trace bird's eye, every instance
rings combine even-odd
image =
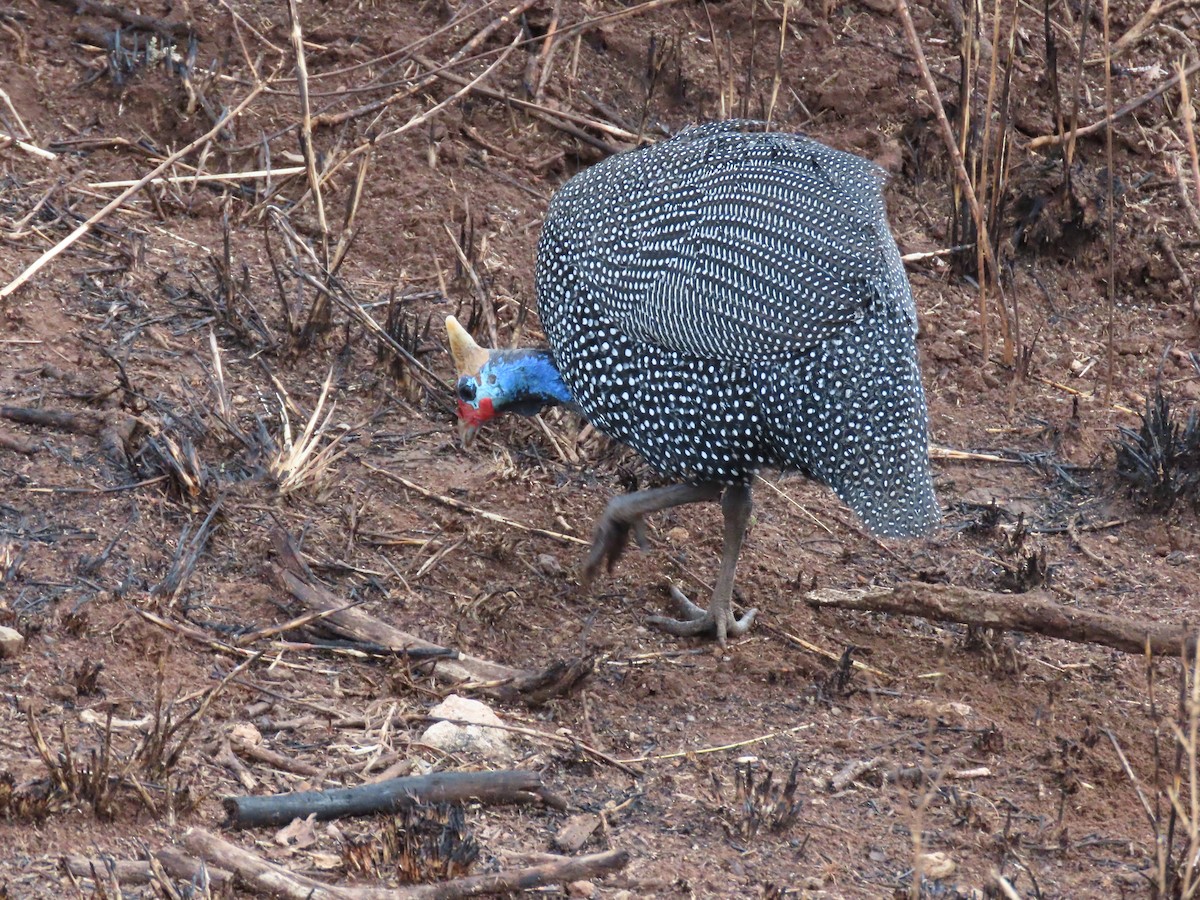
[[[463,402],[470,403],[476,399],[477,391],[477,387],[475,381],[468,377],[464,376],[459,381],[457,385],[457,395]]]

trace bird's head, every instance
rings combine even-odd
[[[456,372],[455,391],[461,438],[464,445],[468,445],[481,425],[503,412],[534,415],[547,405],[570,402],[570,395],[548,353],[544,350],[522,349],[501,350],[481,348],[454,316],[449,316],[446,321],[450,349]]]
[[[446,322],[449,345],[456,372],[455,392],[459,422],[460,437],[464,446],[468,445],[480,426],[496,415],[495,374],[491,372],[491,351],[479,346],[468,332],[454,316],[448,316]]]

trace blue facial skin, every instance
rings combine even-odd
[[[513,412],[523,415],[534,415],[548,405],[576,406],[548,351],[540,350],[493,350],[477,376],[462,375],[456,386],[460,416],[468,425],[476,427],[501,412]]]

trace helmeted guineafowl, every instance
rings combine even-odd
[[[917,322],[913,297],[885,214],[882,172],[872,163],[798,135],[747,130],[749,123],[728,122],[690,128],[672,139],[610,158],[571,178],[553,197],[539,242],[536,277],[538,309],[550,350],[483,350],[452,318],[447,322],[458,370],[458,414],[469,429],[506,410],[530,413],[552,403],[573,405],[599,430],[637,450],[656,470],[680,483],[613,498],[596,528],[584,575],[617,562],[632,531],[640,538],[645,514],[686,503],[721,498],[725,521],[724,550],[714,594],[707,611],[687,603],[683,620],[651,619],[674,634],[741,635],[755,613],[736,619],[730,611],[735,569],[751,507],[751,481],[761,468],[799,471],[830,486],[876,534],[911,537],[928,531],[940,518],[929,469],[926,411],[915,345]]]

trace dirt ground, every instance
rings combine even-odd
[[[1113,442],[1138,419],[1157,381],[1181,415],[1200,400],[1200,236],[1176,85],[1143,99],[1196,56],[1200,9],[1170,4],[1148,23],[1141,0],[1111,3],[1112,107],[1144,98],[1112,128],[1112,205],[1103,126],[1077,138],[1066,178],[1055,122],[1101,123],[1106,112],[1101,3],[999,4],[978,23],[956,3],[913,2],[911,13],[955,132],[969,97],[972,148],[1008,146],[991,223],[1007,300],[1018,310],[1020,343],[1006,365],[1000,307],[989,293],[984,357],[974,251],[933,254],[972,240],[956,222],[954,174],[920,71],[891,2],[787,3],[770,0],[307,2],[299,5],[320,202],[305,171],[303,113],[286,3],[123,3],[11,0],[0,16],[0,287],[172,153],[217,129],[164,171],[176,179],[138,190],[0,304],[0,620],[26,639],[0,666],[0,882],[9,897],[195,895],[184,879],[66,875],[64,857],[138,861],[205,828],[295,872],[343,885],[398,884],[394,864],[351,870],[353,840],[377,841],[384,818],[229,831],[220,798],[362,784],[383,775],[513,767],[536,772],[569,807],[467,805],[463,825],[478,846],[475,874],[541,861],[569,818],[600,823],[575,853],[627,850],[625,868],[571,887],[573,897],[1154,897],[1174,772],[1190,783],[1174,739],[1181,664],[1090,644],[871,612],[816,610],[804,601],[814,588],[858,589],[918,581],[1042,598],[1136,622],[1188,624],[1200,613],[1200,524],[1190,503],[1150,510],[1115,472]],[[591,526],[611,496],[653,479],[636,458],[561,412],[495,423],[466,451],[457,442],[441,320],[457,312],[484,343],[537,344],[533,251],[549,196],[568,176],[606,156],[701,120],[758,117],[874,159],[888,170],[891,223],[909,260],[934,444],[979,455],[934,460],[945,523],[927,541],[876,541],[827,490],[798,478],[765,477],[738,575],[742,601],[761,610],[755,629],[726,648],[661,635],[644,620],[669,608],[668,580],[705,600],[721,548],[718,508],[683,508],[651,521],[650,546],[586,589],[577,574]],[[281,582],[280,534],[294,542],[310,582],[359,611],[436,644],[522,670],[568,661],[593,669],[580,686],[542,703],[483,696],[510,727],[511,759],[441,751],[423,741],[427,712],[449,688],[422,662],[329,637]],[[395,358],[363,321],[365,311],[429,372]],[[979,53],[963,93],[962,31]],[[997,59],[992,122],[983,135],[993,56]],[[771,790],[738,794],[744,773]],[[794,809],[779,791],[795,771]],[[211,895],[254,896],[243,883]],[[1172,867],[1189,829],[1179,820]]]

